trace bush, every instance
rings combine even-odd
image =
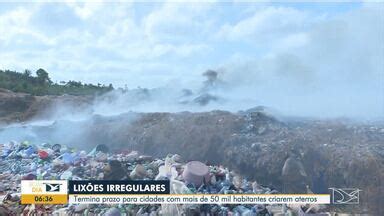
[[[36,76],[32,76],[31,70],[26,70],[22,73],[14,71],[6,70],[0,70],[0,88],[8,89],[15,92],[19,92],[28,93],[34,95],[60,95],[64,94],[77,95],[88,95],[101,94],[105,93],[114,89],[111,83],[107,86],[99,84],[98,85],[88,84],[84,84],[78,81],[59,82],[60,84],[52,82],[49,76],[48,72],[43,69],[38,69],[36,72]]]

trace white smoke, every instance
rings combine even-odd
[[[367,118],[372,119],[384,116],[384,26],[384,9],[376,4],[366,4],[361,8],[333,17],[314,22],[302,32],[291,35],[278,43],[267,54],[257,57],[240,54],[236,55],[230,60],[212,67],[217,73],[215,77],[201,76],[190,81],[191,85],[185,80],[175,80],[160,88],[146,90],[140,89],[132,90],[127,93],[121,94],[117,91],[111,94],[113,99],[108,101],[101,100],[96,103],[95,109],[97,113],[120,113],[128,111],[145,112],[151,112],[206,111],[214,109],[227,110],[234,112],[261,105],[273,108],[286,115],[332,118],[336,117],[359,118]],[[204,106],[199,106],[193,101],[205,92],[219,99],[210,101]],[[183,97],[182,88],[190,89],[193,94],[188,97]],[[207,89],[207,84],[213,81],[209,79],[216,79],[218,85],[212,85]],[[186,82],[186,86],[179,85]]]

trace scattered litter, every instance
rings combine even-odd
[[[269,215],[273,213],[267,209],[265,205],[177,205],[173,204],[153,205],[112,205],[108,204],[96,205],[87,204],[73,205],[20,205],[20,180],[50,179],[112,179],[116,180],[131,179],[149,180],[154,179],[169,179],[171,183],[171,193],[180,194],[202,193],[207,194],[256,193],[260,194],[275,193],[275,191],[260,185],[255,182],[251,182],[222,166],[207,165],[199,161],[191,161],[185,164],[181,156],[169,154],[166,158],[162,159],[140,154],[136,151],[116,153],[111,153],[106,145],[98,145],[89,153],[82,151],[78,152],[66,146],[58,144],[51,145],[47,144],[33,145],[27,142],[19,143],[12,142],[5,144],[0,144],[0,148],[2,159],[0,166],[0,192],[2,199],[0,206],[0,215],[105,215],[109,216],[132,215],[144,215],[148,216],[163,215]],[[276,211],[276,208],[282,210],[281,206],[273,205]]]

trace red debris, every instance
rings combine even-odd
[[[42,150],[38,152],[39,158],[43,160],[47,159],[49,155],[47,155],[49,154],[45,151]]]

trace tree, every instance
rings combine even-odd
[[[82,95],[86,95],[104,93],[113,90],[113,85],[111,84],[106,86],[101,84],[96,85],[83,83],[79,81],[60,82],[60,84],[52,82],[49,77],[48,73],[44,69],[40,69],[36,71],[36,76],[32,76],[27,69],[21,73],[15,71],[5,70],[0,70],[0,88],[8,89],[12,91],[19,92],[23,92],[28,93],[34,95],[59,95],[63,94]]]
[[[52,82],[49,77],[48,72],[46,72],[43,68],[42,70],[41,68],[37,70],[36,73],[39,83],[43,84],[50,83]]]
[[[27,69],[25,69],[23,74],[25,75],[23,76],[30,77],[31,75],[31,71]]]

